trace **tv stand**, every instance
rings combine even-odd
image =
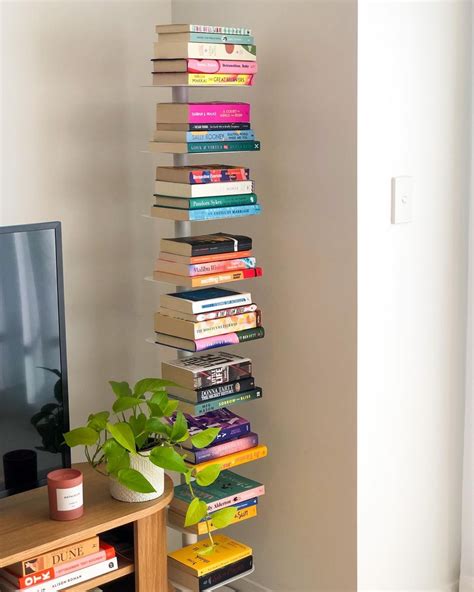
[[[77,520],[60,522],[49,519],[48,497],[46,487],[42,487],[0,500],[0,568],[8,565],[86,538],[129,523],[134,523],[135,562],[129,562],[119,558],[119,566],[117,570],[67,588],[71,592],[83,592],[135,572],[135,592],[168,592],[167,569],[166,509],[173,496],[173,482],[165,475],[165,491],[157,500],[140,503],[123,503],[110,497],[107,479],[93,470],[87,463],[73,465],[84,473],[84,515]]]

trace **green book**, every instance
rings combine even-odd
[[[264,486],[260,483],[237,474],[229,470],[225,470],[219,476],[214,483],[206,487],[199,486],[195,481],[192,485],[195,494],[207,504],[208,512],[212,512],[259,496],[265,494]],[[174,486],[174,496],[170,504],[170,508],[179,513],[185,514],[188,506],[192,499],[189,488],[186,484]]]
[[[262,389],[258,387],[254,389],[248,390],[203,402],[192,402],[181,397],[169,395],[170,399],[174,399],[179,401],[178,409],[185,413],[197,416],[208,412],[217,410],[237,404],[242,403],[261,398],[263,395]]]
[[[252,205],[257,203],[257,196],[254,192],[247,194],[227,195],[211,197],[189,198],[170,197],[155,194],[156,202],[157,206],[181,209],[202,209],[218,207],[226,207]]]
[[[260,142],[252,140],[253,141],[240,141],[218,142],[195,142],[187,143],[188,152],[191,153],[225,152],[244,151],[260,151]]]

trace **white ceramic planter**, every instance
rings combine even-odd
[[[141,455],[130,455],[130,468],[137,470],[152,484],[156,491],[152,493],[142,493],[133,491],[123,485],[113,478],[109,477],[109,487],[111,496],[119,501],[128,502],[141,502],[155,499],[162,495],[164,490],[164,470],[153,464],[147,457],[150,453],[142,452]],[[140,456],[146,454],[146,457]]]

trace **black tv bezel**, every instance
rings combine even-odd
[[[65,318],[64,289],[62,242],[61,222],[57,221],[47,222],[5,226],[0,226],[0,234],[28,232],[47,230],[54,230],[55,234],[56,264],[57,282],[56,286],[57,292],[59,331],[61,374],[64,414],[64,433],[70,430],[69,414],[69,403],[68,380],[66,341]],[[64,466],[68,469],[71,465],[71,450],[66,446],[62,455],[64,462]],[[4,489],[0,491],[0,498],[5,498],[17,494]],[[46,484],[46,478],[38,480],[36,488]]]

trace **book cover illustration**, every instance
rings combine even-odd
[[[210,412],[197,417],[185,414],[188,424],[188,430],[191,437],[209,428],[219,428],[220,430],[214,442],[218,443],[241,436],[250,432],[250,422],[242,417],[235,414],[226,408]],[[189,439],[182,445],[191,450],[196,450]],[[171,418],[166,418],[169,423],[173,425],[176,415]]]

